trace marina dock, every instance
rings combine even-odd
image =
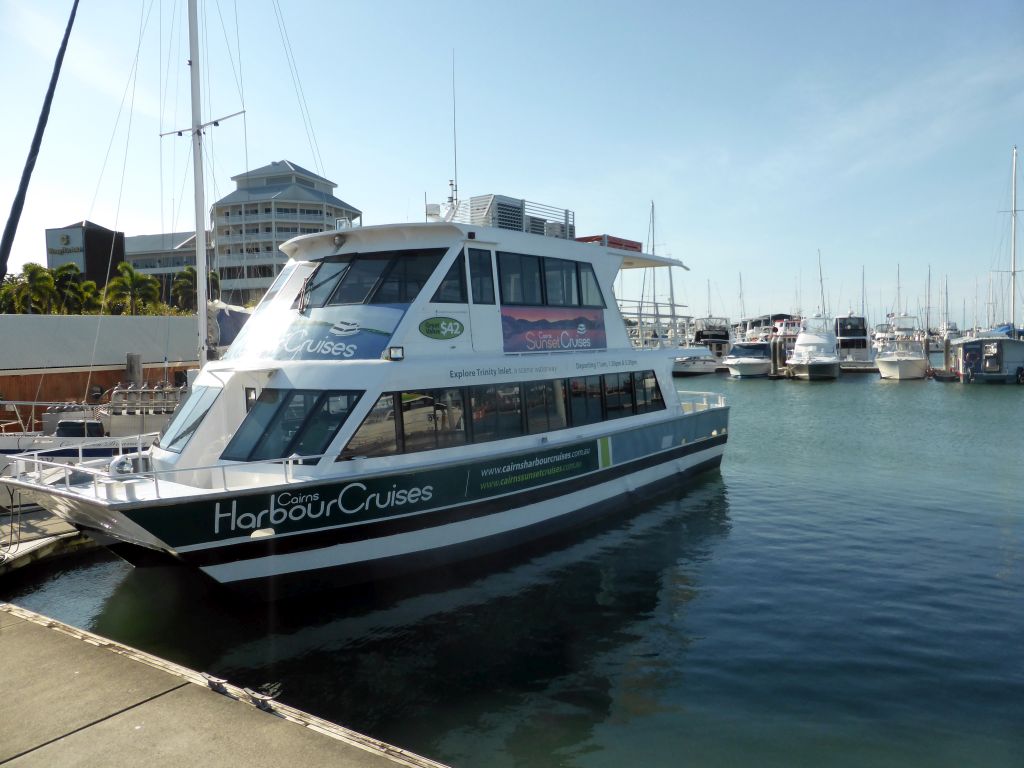
[[[5,659],[4,676],[7,715],[0,720],[0,764],[47,767],[80,765],[129,766],[179,766],[187,764],[228,768],[292,764],[346,766],[411,766],[415,768],[444,768],[444,765],[294,709],[253,692],[7,603],[0,603],[0,651]]]
[[[58,517],[36,506],[11,509],[0,507],[0,576],[44,558],[50,558],[93,547],[94,543]]]

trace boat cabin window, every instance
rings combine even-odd
[[[633,389],[632,372],[607,374],[603,375],[604,383],[605,405],[606,418],[613,419],[631,415],[633,411]]]
[[[315,457],[323,453],[359,399],[361,391],[289,390],[265,388],[221,456],[222,460],[251,461],[276,459],[292,456]]]
[[[378,304],[407,304],[414,300],[447,251],[443,248],[344,254],[331,257],[319,263],[308,279],[298,301],[300,308],[369,303]]]
[[[183,449],[201,423],[222,390],[222,387],[194,386],[188,397],[161,434],[158,441],[159,446],[165,450],[178,453]]]
[[[432,298],[431,301],[435,303],[466,303],[467,299],[464,256],[460,252]]]
[[[578,306],[580,301],[576,270],[576,266],[574,262],[558,259],[544,259],[545,285],[547,304],[554,306]]]
[[[499,277],[502,303],[509,305],[606,307],[592,266],[588,263],[554,258],[545,258],[505,252],[498,252]]]
[[[540,258],[536,256],[499,252],[498,258],[501,299],[503,304],[528,305],[542,305],[543,301]]]
[[[472,296],[473,304],[495,304],[491,251],[473,248],[467,248],[469,262]]]
[[[535,434],[666,409],[654,371],[643,371],[525,382],[386,393],[381,396],[338,457],[339,460],[417,452],[471,443],[482,443],[530,434]],[[468,409],[471,419],[463,418]]]
[[[595,423],[603,421],[602,400],[602,383],[601,376],[594,376],[571,378],[569,382],[571,401],[571,413],[572,423],[577,426]]]
[[[663,410],[665,406],[664,400],[653,371],[635,372],[634,377],[635,407],[637,413],[643,413]]]
[[[514,437],[524,434],[522,419],[520,384],[492,385],[475,386],[470,388],[470,401],[471,405],[474,442],[483,442]]]
[[[530,433],[541,433],[565,428],[568,424],[566,409],[565,380],[547,380],[549,381],[530,382],[524,385],[526,398],[526,410],[527,428]]]
[[[348,443],[341,455],[342,458],[361,456],[382,456],[394,454],[399,452],[397,427],[401,422],[396,418],[395,393],[384,393],[379,398],[369,413]]]

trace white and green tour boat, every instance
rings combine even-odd
[[[456,561],[482,558],[566,531],[721,463],[727,437],[728,407],[719,393],[677,393],[672,380],[672,350],[633,348],[611,289],[618,269],[676,265],[678,261],[615,247],[606,239],[571,240],[570,211],[537,234],[506,229],[474,199],[473,219],[348,228],[295,238],[282,247],[290,259],[223,359],[205,364],[185,401],[151,449],[107,466],[85,463],[67,466],[36,456],[21,457],[12,476],[0,479],[17,497],[40,504],[136,564],[171,559],[199,569],[217,582],[280,594],[325,583],[354,584]],[[524,216],[512,226],[536,232],[538,216]],[[492,208],[508,198],[486,197]]]

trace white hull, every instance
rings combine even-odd
[[[882,379],[901,380],[908,380],[923,379],[927,376],[928,360],[922,357],[892,357],[878,356],[875,362]]]
[[[737,378],[748,378],[768,376],[771,370],[771,361],[762,359],[740,359],[727,360],[727,365],[730,375]]]

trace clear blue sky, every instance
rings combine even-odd
[[[747,313],[818,308],[817,252],[820,248],[829,307],[834,313],[860,307],[862,268],[871,320],[893,307],[898,263],[910,311],[923,304],[929,264],[936,308],[941,280],[948,275],[952,319],[973,321],[976,299],[983,317],[991,270],[1001,287],[1008,278],[1011,146],[1024,141],[1024,4],[1020,0],[841,2],[568,2],[466,3],[285,1],[280,4],[320,156],[310,148],[273,4],[267,0],[200,4],[206,40],[205,119],[241,110],[240,74],[247,117],[223,122],[210,136],[207,171],[207,203],[234,189],[229,177],[275,160],[290,159],[338,183],[337,196],[363,210],[365,224],[422,219],[423,198],[443,202],[452,172],[451,56],[455,52],[460,196],[497,192],[575,210],[578,233],[608,233],[646,241],[651,200],[656,204],[656,252],[682,259],[693,271],[676,275],[677,294],[698,314],[716,313],[739,316],[740,274]],[[9,268],[45,259],[43,230],[86,218],[133,235],[193,227],[187,138],[157,138],[158,132],[189,125],[184,2],[88,2],[81,6]],[[1,0],[0,11],[6,114],[0,129],[6,159],[0,187],[0,209],[7,217],[71,2]],[[145,19],[130,138],[126,143],[127,106],[114,130]],[[1008,316],[1008,292],[1002,288],[1000,314]]]

